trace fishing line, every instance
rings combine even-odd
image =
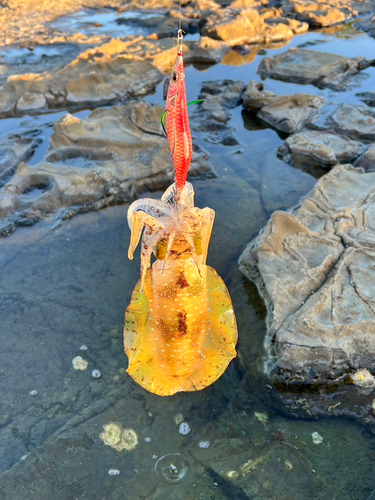
[[[182,16],[182,0],[180,0],[180,10],[179,25],[179,34],[182,30],[182,20],[181,22]]]

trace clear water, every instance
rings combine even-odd
[[[87,36],[106,35],[113,37],[123,37],[131,35],[146,35],[154,31],[154,27],[147,26],[146,20],[151,20],[158,16],[153,13],[128,11],[120,14],[116,11],[111,9],[95,10],[86,9],[72,16],[62,17],[50,24],[51,28],[55,29],[64,33],[71,34],[79,32]]]
[[[209,153],[218,178],[193,182],[197,206],[214,208],[216,215],[208,261],[224,279],[232,297],[239,327],[238,357],[215,384],[203,391],[163,398],[147,393],[126,375],[127,360],[123,352],[122,335],[124,313],[139,275],[139,256],[133,262],[126,259],[130,234],[126,220],[127,204],[80,215],[56,227],[49,220],[18,230],[8,238],[0,240],[0,394],[0,498],[11,500],[127,499],[278,500],[288,499],[371,500],[375,498],[374,456],[375,438],[368,430],[346,419],[297,420],[288,418],[266,402],[269,385],[262,373],[263,341],[265,333],[265,309],[254,285],[247,281],[238,270],[237,259],[246,245],[264,226],[273,210],[292,207],[317,182],[313,177],[278,160],[275,153],[282,140],[274,130],[252,124],[238,107],[232,111],[231,122],[240,145],[228,147],[205,142],[203,134],[194,133],[194,141]],[[307,45],[315,49],[355,56],[374,53],[375,41],[353,29],[344,35],[312,33],[294,38],[289,46]],[[256,56],[254,63],[236,67],[217,65],[202,72],[192,66],[186,69],[188,100],[195,100],[203,81],[225,78],[260,81],[255,69],[264,54]],[[344,93],[267,80],[265,89],[284,94],[300,91],[322,95],[333,105],[343,102],[358,103],[356,92],[374,90],[374,68],[369,68],[353,87]],[[53,124],[64,112],[44,116],[0,120],[1,136],[11,133],[24,134],[34,128],[41,129],[43,141],[30,162],[33,166],[41,161],[47,151]],[[99,436],[108,422],[116,422],[137,432],[138,444],[132,451],[117,451],[103,443]],[[72,361],[77,355],[88,361],[87,371],[73,371]],[[150,102],[162,102],[162,85],[148,98]],[[191,431],[182,434],[179,430],[181,421],[187,423]],[[312,435],[317,432],[324,440],[319,444],[314,444]],[[88,116],[88,109],[76,113],[81,117]],[[93,377],[92,370],[100,370],[101,377]],[[143,194],[160,198],[161,193]],[[286,51],[283,47],[271,53]]]

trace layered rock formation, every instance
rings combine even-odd
[[[267,321],[268,331],[265,344],[267,352],[267,371],[280,382],[296,381],[312,384],[341,380],[349,372],[354,372],[360,368],[375,369],[375,342],[374,259],[375,229],[372,221],[375,208],[375,176],[374,172],[366,173],[349,165],[336,166],[329,174],[321,178],[313,190],[293,212],[275,212],[262,232],[246,249],[240,259],[241,270],[256,283],[266,303],[268,311]]]
[[[306,49],[293,48],[282,54],[264,58],[261,62],[258,68],[258,72],[262,78],[271,78],[288,82],[307,84],[312,84],[320,88],[327,87],[336,90],[344,90],[348,82],[348,79],[372,64],[372,60],[367,60],[363,57],[352,58],[348,58],[338,55]]]
[[[164,108],[157,106],[152,106],[142,101],[134,101],[129,104],[108,109],[96,109],[84,120],[68,114],[55,123],[50,148],[44,161],[33,168],[22,162],[12,177],[0,192],[0,231],[3,235],[8,234],[20,223],[29,225],[46,216],[60,211],[58,217],[67,217],[78,211],[100,208],[109,204],[133,200],[138,193],[146,190],[163,189],[173,181],[173,171],[170,159],[169,147],[161,129],[160,118]],[[190,175],[202,177],[214,175],[205,153],[197,145],[194,150]]]

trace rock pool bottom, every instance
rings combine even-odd
[[[0,240],[1,292],[1,367],[2,395],[0,417],[0,497],[9,500],[46,499],[205,499],[316,499],[369,500],[374,497],[374,436],[366,429],[343,419],[309,421],[288,419],[263,402],[270,388],[261,371],[262,366],[265,309],[253,285],[241,276],[235,260],[240,248],[263,221],[258,219],[242,238],[235,221],[243,222],[247,208],[241,200],[238,189],[232,192],[241,201],[232,210],[232,243],[228,243],[220,217],[228,207],[216,205],[217,217],[208,260],[225,279],[233,299],[239,326],[238,357],[219,381],[204,391],[163,398],[147,393],[125,373],[127,363],[122,344],[123,315],[138,276],[139,262],[129,262],[126,257],[129,233],[126,223],[126,205],[78,216],[52,231],[45,223],[19,230],[9,238]],[[212,204],[220,185],[211,180],[212,198],[205,196],[206,182],[195,182],[196,205]],[[80,355],[88,364],[87,370],[73,370],[72,359]],[[111,421],[122,435],[109,434]]]

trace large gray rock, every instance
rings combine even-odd
[[[229,110],[234,108],[241,104],[245,85],[242,81],[224,80],[211,81],[203,82],[202,88],[198,98],[205,100],[197,106],[192,116],[192,123],[193,129],[205,133],[205,137],[207,141],[231,146],[238,144],[237,140],[233,134],[234,129],[227,124],[231,118],[231,114]]]
[[[298,208],[291,213],[275,212],[264,229],[256,239],[251,242],[240,258],[240,267],[245,274],[255,281],[266,303],[268,311],[267,321],[268,329],[265,345],[267,353],[266,369],[278,380],[284,382],[321,383],[331,380],[339,381],[360,368],[375,370],[375,266],[375,228],[373,221],[375,210],[375,173],[365,173],[348,165],[336,166],[320,180]]]
[[[328,126],[349,137],[366,141],[375,141],[375,110],[372,109],[365,106],[356,106],[341,104],[328,119]]]
[[[366,67],[370,66],[371,62],[363,57],[349,58],[334,54],[305,49],[291,48],[285,53],[264,58],[259,65],[258,72],[262,78],[269,78],[290,82],[306,84],[312,84],[320,88],[328,87],[337,90],[343,90],[347,83],[348,78],[353,76]]]
[[[374,144],[369,147],[367,151],[358,158],[354,164],[355,166],[360,168],[367,172],[374,171],[375,171],[375,144]]]
[[[279,130],[290,134],[298,131],[307,124],[311,123],[313,119],[318,113],[321,107],[325,104],[325,100],[321,97],[307,94],[295,94],[283,96],[277,95],[272,92],[264,91],[263,84],[251,81],[248,85],[243,96],[243,104],[244,108],[252,112],[256,112],[261,119],[275,128]]]
[[[107,50],[99,56],[94,53],[85,53],[60,70],[52,73],[32,74],[10,76],[0,91],[0,117],[44,112],[63,107],[74,107],[92,104],[103,104],[115,101],[123,101],[136,96],[143,95],[156,87],[163,77],[162,73],[147,61],[134,61],[111,51],[111,44],[107,44]]]
[[[285,143],[277,149],[285,161],[293,164],[298,167],[313,167],[318,166],[328,169],[339,163],[351,163],[365,151],[366,147],[363,143],[324,131],[306,130],[299,133],[294,134],[286,139]]]
[[[173,171],[168,143],[161,130],[160,117],[164,109],[160,106],[153,106],[143,101],[134,101],[129,104],[108,109],[96,109],[84,120],[68,114],[55,123],[50,147],[45,162],[32,168],[24,163],[20,165],[12,178],[0,191],[0,232],[7,235],[18,223],[30,224],[48,215],[59,211],[59,217],[69,216],[78,211],[96,209],[111,204],[133,200],[138,193],[146,190],[165,189],[173,180]],[[194,149],[190,175],[202,177],[214,175],[204,152],[197,147]]]

